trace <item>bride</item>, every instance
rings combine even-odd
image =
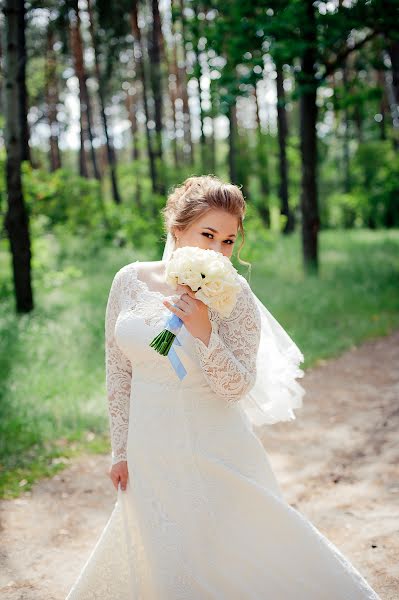
[[[169,195],[163,214],[168,235],[162,261],[133,262],[122,267],[113,278],[105,315],[106,381],[112,450],[112,463],[109,475],[118,493],[112,514],[68,595],[66,600],[380,600],[377,594],[345,556],[312,523],[285,501],[260,439],[254,434],[253,425],[295,419],[294,408],[301,408],[304,390],[295,379],[304,375],[299,365],[304,355],[253,292],[244,276],[238,275],[242,288],[230,317],[224,318],[196,298],[187,285],[173,291],[165,282],[165,266],[175,247],[192,246],[215,250],[230,258],[240,232],[244,242],[243,221],[247,205],[239,188],[209,175],[189,178]],[[149,344],[174,312],[185,324],[178,335],[177,352],[188,374],[180,381],[168,358],[157,353]]]

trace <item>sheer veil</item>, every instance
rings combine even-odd
[[[271,424],[281,421],[290,421],[297,417],[292,410],[302,407],[302,399],[305,393],[304,388],[295,380],[304,376],[304,372],[299,366],[304,360],[303,354],[288,334],[258,298],[255,293],[251,290],[261,316],[261,334],[256,365],[257,374],[254,386],[240,401],[240,405],[244,410],[251,425],[260,426],[264,424]],[[174,251],[174,238],[169,231],[164,248],[162,259],[168,261]]]

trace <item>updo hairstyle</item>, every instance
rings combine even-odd
[[[245,238],[243,225],[246,209],[246,203],[240,188],[236,185],[222,182],[216,175],[203,175],[201,176],[190,176],[181,184],[174,187],[169,195],[165,206],[161,211],[164,221],[164,226],[166,234],[170,232],[176,240],[173,230],[174,227],[184,230],[203,214],[211,209],[219,209],[224,210],[238,219],[238,229],[241,233],[242,241],[237,253],[237,258],[240,263],[251,266],[248,262],[241,260],[239,253],[244,244]]]

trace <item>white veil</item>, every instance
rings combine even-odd
[[[251,391],[240,400],[240,404],[252,425],[272,424],[281,421],[291,421],[297,417],[292,410],[302,407],[302,399],[305,393],[304,388],[295,380],[304,376],[304,371],[298,367],[304,360],[303,354],[288,334],[258,298],[251,290],[261,315],[261,335],[256,364],[257,373],[255,383]],[[162,259],[168,261],[174,249],[174,238],[169,231],[164,248]]]

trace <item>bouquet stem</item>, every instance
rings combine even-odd
[[[162,355],[166,356],[168,353],[174,341],[176,334],[164,329],[154,338],[150,344],[156,351]]]
[[[149,345],[162,355],[167,356],[172,345],[183,324],[183,322],[177,315],[173,314],[168,317],[166,322],[165,327],[152,341]]]

